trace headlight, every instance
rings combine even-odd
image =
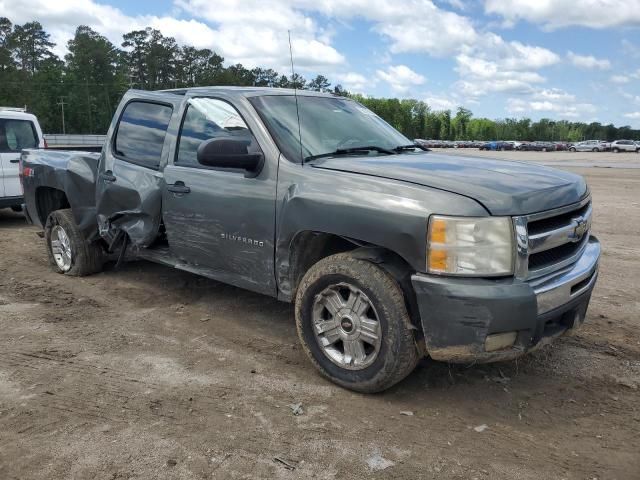
[[[514,255],[512,221],[510,217],[482,217],[478,218],[464,217],[448,217],[435,215],[430,217],[428,232],[427,257],[427,269],[428,273],[468,276],[499,276],[513,274]]]

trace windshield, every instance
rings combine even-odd
[[[292,161],[301,162],[305,159],[330,153],[340,149],[352,149],[365,146],[391,150],[397,147],[413,143],[375,114],[355,101],[343,98],[298,95],[298,101],[300,124],[300,131],[298,127],[298,115],[296,109],[295,95],[255,96],[250,100],[269,130],[280,150],[286,158]],[[379,155],[380,151],[370,150],[370,154]]]

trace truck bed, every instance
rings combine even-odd
[[[53,151],[37,149],[29,149],[22,152],[21,158],[22,178],[26,210],[27,215],[35,225],[43,227],[49,211],[56,208],[72,208],[76,222],[87,237],[96,231],[96,187],[97,169],[100,157],[100,153],[69,151]]]

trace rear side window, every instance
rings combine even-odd
[[[27,120],[0,119],[0,153],[15,152],[19,152],[23,149],[30,148],[37,148],[39,143],[33,123]]]
[[[167,130],[172,114],[171,106],[139,101],[128,103],[120,119],[114,144],[114,152],[116,156],[126,161],[150,168],[158,169],[160,163],[163,145]]]

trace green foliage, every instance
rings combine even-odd
[[[432,110],[426,102],[412,99],[374,98],[351,94],[338,84],[332,87],[330,80],[320,74],[309,81],[299,74],[283,75],[272,69],[258,68],[248,69],[241,64],[225,66],[223,57],[210,50],[178,45],[174,38],[165,36],[156,29],[148,28],[125,33],[120,49],[88,26],[80,25],[67,45],[68,53],[62,61],[53,52],[51,38],[38,22],[28,22],[22,25],[14,25],[6,18],[0,17],[0,105],[25,106],[38,116],[45,132],[62,132],[61,103],[64,103],[66,133],[106,133],[122,94],[129,88],[150,90],[212,85],[227,85],[293,88],[329,92],[357,100],[410,138],[454,140],[555,140],[576,141],[587,139],[613,140],[619,138],[640,138],[640,132],[629,127],[542,119],[536,122],[527,119],[500,119],[474,118],[471,111],[460,106],[453,112]]]

